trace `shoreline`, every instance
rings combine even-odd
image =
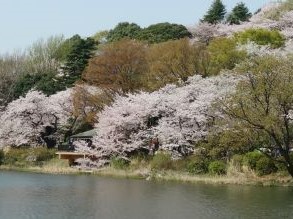
[[[135,179],[151,181],[160,181],[195,184],[200,183],[214,185],[234,185],[241,186],[239,185],[252,186],[274,186],[289,187],[293,186],[293,178],[289,176],[271,175],[259,177],[254,174],[246,174],[238,173],[234,175],[213,176],[211,175],[191,175],[187,173],[183,172],[173,171],[152,171],[149,169],[143,169],[127,170],[115,169],[111,167],[107,167],[99,169],[94,170],[84,169],[79,169],[70,167],[46,168],[47,167],[32,166],[24,167],[10,166],[0,165],[0,171],[13,171],[33,173],[47,174],[58,175],[85,175],[100,176],[116,178]]]

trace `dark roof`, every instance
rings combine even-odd
[[[70,138],[93,138],[94,135],[96,135],[96,129],[94,129],[84,132],[76,134],[77,135],[70,136]]]

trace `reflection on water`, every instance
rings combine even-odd
[[[0,219],[8,219],[57,218],[79,218],[86,219],[90,218],[109,219],[161,219],[222,218],[293,218],[293,188],[269,187],[235,186],[219,186],[196,184],[197,185],[166,183],[159,183],[136,180],[117,179],[92,176],[66,176],[22,173],[14,172],[0,172]]]

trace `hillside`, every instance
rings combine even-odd
[[[1,100],[2,111],[0,116],[3,124],[0,128],[0,147],[43,146],[54,149],[60,141],[68,141],[68,137],[73,134],[95,128],[96,132],[91,146],[84,142],[74,142],[76,151],[87,151],[96,159],[79,162],[97,167],[110,163],[115,158],[128,161],[134,156],[151,154],[152,150],[159,150],[167,154],[172,160],[182,158],[190,159],[194,169],[201,168],[207,173],[209,164],[217,162],[224,167],[218,174],[225,173],[229,161],[238,156],[240,165],[250,159],[251,153],[259,153],[257,160],[262,160],[259,169],[262,175],[286,169],[293,175],[293,164],[289,154],[293,140],[292,110],[293,106],[292,80],[291,71],[293,40],[293,2],[268,4],[248,19],[235,24],[220,22],[213,23],[201,22],[190,28],[175,24],[163,23],[142,28],[135,24],[125,22],[119,24],[112,30],[84,39],[77,35],[67,39],[60,37],[51,38],[48,42],[37,42],[28,54],[20,54],[16,60],[11,56],[2,59],[1,71],[9,83],[1,82],[0,88],[5,94]],[[245,164],[256,170],[258,165]],[[17,77],[6,72],[18,72]],[[254,150],[262,151],[265,156]]]

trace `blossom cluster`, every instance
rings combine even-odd
[[[71,90],[69,88],[68,90],[60,92],[54,95],[48,96],[45,95],[41,92],[33,90],[28,92],[27,95],[9,103],[5,110],[1,112],[0,119],[2,122],[0,129],[0,146],[17,146],[28,145],[33,146],[45,144],[44,140],[44,136],[48,130],[52,130],[49,134],[54,131],[59,127],[65,125],[72,114]]]
[[[169,151],[174,154],[181,155],[187,154],[192,152],[194,144],[206,136],[216,114],[212,110],[212,104],[234,90],[239,78],[230,74],[206,78],[202,78],[199,74],[189,78],[187,82],[178,86],[174,85],[169,85],[157,91],[150,93],[143,92],[136,94],[129,94],[127,97],[123,96],[117,96],[113,105],[105,108],[102,112],[98,114],[99,121],[96,125],[97,133],[93,140],[93,145],[96,147],[93,153],[100,157],[105,157],[113,155],[119,155],[124,156],[134,151],[144,148],[148,148],[153,139],[158,139],[160,149]]]

